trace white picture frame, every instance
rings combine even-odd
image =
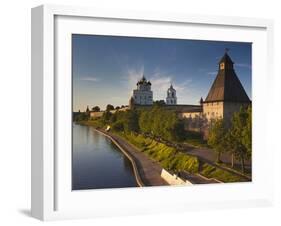
[[[137,214],[194,210],[198,209],[243,207],[269,205],[273,203],[273,178],[267,176],[272,170],[272,158],[274,150],[270,149],[266,137],[267,129],[266,120],[268,116],[263,104],[269,100],[272,92],[273,32],[273,21],[262,19],[189,15],[164,13],[106,10],[78,7],[50,5],[44,5],[32,9],[32,187],[31,213],[33,217],[43,220],[49,220]],[[65,178],[69,178],[70,168],[70,162],[68,152],[71,145],[71,132],[67,130],[63,131],[67,137],[65,145],[60,142],[61,123],[67,124],[71,110],[67,104],[69,99],[69,92],[71,83],[69,62],[70,47],[68,37],[75,28],[75,32],[87,33],[99,30],[101,34],[107,34],[149,37],[167,37],[188,38],[208,40],[248,41],[253,42],[253,148],[253,182],[217,185],[142,188],[95,190],[79,192],[72,192],[68,182],[63,179],[65,173]],[[181,34],[180,29],[185,29],[186,25],[190,27],[185,35]],[[130,29],[130,26],[135,25],[148,29]],[[261,150],[266,150],[266,154],[261,155]],[[166,29],[152,29],[158,26]],[[216,29],[216,35],[211,29]],[[69,65],[61,68],[60,65]],[[61,86],[64,81],[65,87]],[[203,31],[209,29],[207,33]]]

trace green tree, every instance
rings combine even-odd
[[[124,125],[123,121],[116,121],[116,122],[112,124],[112,129],[119,132],[122,131],[124,131]]]
[[[84,112],[80,113],[82,112],[79,113],[75,116],[74,121],[85,121],[89,120],[89,115],[86,113]]]
[[[112,115],[113,114],[109,111],[105,111],[102,116],[102,118],[105,122],[109,122],[110,119]]]
[[[179,120],[176,120],[173,124],[171,130],[171,134],[172,140],[179,141],[180,141],[184,140],[185,136],[185,132],[184,125],[183,121]]]
[[[139,130],[138,115],[136,111],[132,110],[126,112],[126,115],[124,123],[124,128],[126,132],[138,132]]]
[[[109,103],[106,107],[106,111],[109,111],[114,110],[114,106],[110,104]]]
[[[113,113],[113,115],[112,113],[109,120],[111,124],[115,123],[117,120],[117,113]]]
[[[250,105],[247,109],[247,117],[246,124],[243,130],[242,135],[242,142],[245,147],[246,147],[247,150],[247,154],[250,158],[252,151],[252,109]]]
[[[221,153],[225,151],[226,135],[227,132],[225,124],[223,120],[224,119],[219,119],[212,122],[210,127],[208,139],[208,145],[210,145],[214,150],[217,154],[217,162],[221,163],[219,162],[221,162],[220,156],[221,158]]]
[[[250,158],[251,156],[252,145],[251,142],[251,126],[252,122],[251,117],[251,110],[250,108],[246,109],[242,107],[241,107],[239,112],[234,113],[232,120],[231,127],[228,133],[228,147],[233,153],[236,158],[240,160],[241,164],[241,169],[244,174],[245,171],[245,160]]]
[[[155,106],[162,106],[166,105],[165,101],[163,100],[156,100],[158,101],[154,101],[153,104]]]
[[[101,111],[100,110],[100,107],[98,106],[96,106],[92,108],[92,111],[97,112]]]
[[[163,107],[155,105],[152,109],[148,110],[144,110],[140,111],[139,120],[139,127],[141,132],[145,133],[149,133],[153,136],[160,137],[167,140],[174,141],[179,141],[183,140],[185,136],[184,123],[183,121],[179,119],[177,113],[174,111],[169,110],[165,110]]]
[[[152,122],[150,115],[150,111],[149,111],[144,110],[140,112],[139,121],[139,125],[141,132],[146,133],[151,133],[151,120]]]

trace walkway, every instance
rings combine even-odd
[[[190,155],[196,156],[197,157],[202,161],[210,164],[219,168],[243,177],[251,181],[251,177],[245,175],[236,170],[235,169],[239,168],[240,170],[240,163],[239,161],[235,159],[234,162],[234,169],[230,168],[223,165],[219,164],[216,163],[217,159],[217,155],[212,149],[204,148],[195,148],[187,144],[183,145],[183,150],[180,150]],[[221,157],[222,162],[228,165],[231,165],[231,155],[228,153],[223,153],[222,152]],[[250,161],[245,161],[245,166],[246,172],[251,173],[251,166]]]
[[[190,148],[190,146],[185,148],[186,152],[186,153],[190,154],[194,154],[195,155],[211,162],[216,162],[217,158],[217,154],[212,150],[207,148]],[[231,155],[227,153],[222,153],[221,155],[221,159],[224,163],[231,164]],[[239,161],[235,159],[234,163],[240,166],[240,162]],[[249,161],[245,161],[245,165],[249,167],[250,163]],[[183,145],[186,146],[188,145]]]

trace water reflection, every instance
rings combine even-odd
[[[97,132],[92,127],[77,125],[73,125],[73,141],[72,184],[72,190],[85,189],[112,188],[131,187],[135,187],[137,186],[132,167],[130,162],[116,146],[105,136]]]

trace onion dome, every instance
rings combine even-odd
[[[143,75],[141,79],[137,82],[137,85],[142,84],[147,84],[151,85],[151,83],[152,82],[148,81],[147,80],[144,75]]]

